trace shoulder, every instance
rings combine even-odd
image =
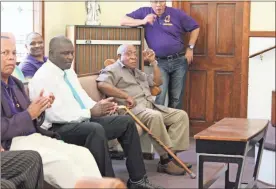
[[[139,8],[133,12],[139,13],[145,15],[150,14],[152,11],[151,12],[152,8],[150,7],[141,7]]]
[[[118,61],[116,61],[116,62],[110,65],[109,65],[102,70],[105,70],[111,72],[115,72],[119,70],[121,70],[122,66],[120,62]]]
[[[20,80],[13,76],[10,76],[17,86],[22,90],[24,89],[24,85],[21,80]]]
[[[182,10],[177,8],[171,7],[167,7],[168,14],[169,13],[174,15],[181,16],[186,15],[186,13]]]

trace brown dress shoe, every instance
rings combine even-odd
[[[182,168],[178,166],[172,161],[171,161],[166,164],[162,165],[160,162],[158,163],[157,172],[171,174],[169,175],[174,175],[176,176],[181,175],[185,175],[186,173],[186,171]]]

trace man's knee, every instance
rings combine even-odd
[[[42,159],[40,155],[37,151],[27,150],[26,151],[22,151],[22,157],[21,159],[33,164],[40,165],[42,165]]]
[[[91,136],[91,134],[93,135],[102,136],[100,137],[105,137],[105,131],[102,125],[98,123],[94,122],[86,122],[88,123],[83,123],[82,128],[83,126],[83,131],[87,132],[85,133],[90,133]]]
[[[153,120],[157,120],[155,121],[159,120],[162,120],[163,122],[163,116],[161,112],[159,111],[153,111],[149,114],[149,118]]]

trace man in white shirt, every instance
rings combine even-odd
[[[74,48],[72,42],[64,36],[59,36],[52,39],[49,46],[49,58],[47,63],[43,64],[34,76],[29,84],[30,96],[32,100],[43,88],[46,94],[52,92],[55,96],[55,101],[52,106],[46,112],[46,120],[42,127],[56,132],[60,134],[62,139],[66,142],[87,147],[93,155],[103,176],[110,177],[114,177],[114,173],[109,154],[107,141],[113,139],[117,138],[121,144],[127,157],[126,164],[129,173],[128,188],[157,188],[149,182],[147,178],[140,145],[139,136],[134,121],[128,116],[106,116],[117,109],[117,104],[113,102],[113,98],[104,99],[98,102],[93,101],[87,94],[81,86],[74,70],[70,69],[74,56]]]

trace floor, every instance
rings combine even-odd
[[[165,188],[197,188],[197,179],[191,179],[187,173],[185,176],[171,176],[166,174],[156,173],[156,166],[158,162],[158,156],[156,156],[155,160],[145,160],[145,164],[148,176],[151,182],[157,185],[159,185]],[[196,163],[195,142],[191,137],[191,143],[190,148],[188,151],[180,153],[179,156],[183,161],[191,163],[193,166],[192,170],[195,174],[197,169]],[[128,177],[128,173],[125,166],[125,160],[113,160],[113,166],[115,171],[116,177],[120,178],[124,181],[127,181]],[[242,180],[244,182],[249,181],[253,174],[254,164],[254,157],[248,157],[246,161],[245,172],[244,176]],[[213,175],[216,171],[222,164],[206,163],[205,167],[204,176],[208,176]],[[224,180],[225,179],[221,178],[215,182],[210,188],[224,188]],[[230,166],[230,180],[233,181],[235,177],[234,176],[238,167],[234,164]],[[258,185],[259,188],[273,188],[269,186],[259,182]]]

